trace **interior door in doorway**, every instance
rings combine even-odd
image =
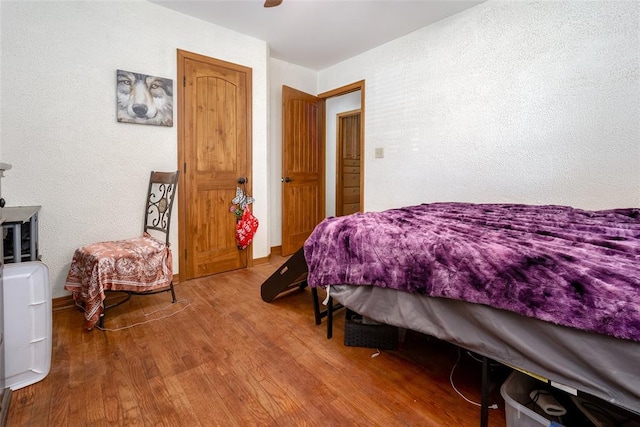
[[[185,280],[245,267],[250,261],[250,249],[239,250],[235,240],[235,215],[229,211],[240,179],[249,180],[243,187],[247,192],[251,193],[251,92],[252,70],[246,67],[179,50],[178,54],[179,110],[178,123],[179,133],[178,156],[183,173],[179,190],[179,218],[180,268],[181,278]]]
[[[360,186],[361,178],[361,141],[360,137],[361,123],[361,114],[360,110],[356,110],[343,113],[337,114],[337,145],[336,149],[337,157],[336,180],[336,216],[348,215],[357,212],[361,210],[360,200],[361,190]]]
[[[282,93],[283,111],[282,196],[282,255],[290,255],[299,249],[318,223],[324,219],[325,191],[324,179],[325,155],[323,132],[324,118],[324,100],[315,96],[283,85]]]

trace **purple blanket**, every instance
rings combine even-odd
[[[438,297],[444,297],[489,305],[558,324],[640,342],[640,208],[600,211],[588,211],[561,206],[542,206],[456,203],[435,203],[390,210],[328,218],[319,224],[305,243],[304,250],[308,268],[308,283],[312,287],[336,284],[373,285]]]

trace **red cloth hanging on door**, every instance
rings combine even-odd
[[[258,220],[252,213],[248,207],[246,207],[243,212],[241,218],[237,221],[236,226],[236,239],[238,248],[242,250],[247,248],[251,243],[256,232],[259,224]]]

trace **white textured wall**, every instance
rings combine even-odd
[[[640,206],[640,1],[626,1],[487,2],[319,72],[319,92],[365,78],[366,86],[365,210],[376,210],[431,201],[516,202],[539,204],[563,204],[590,209]],[[384,147],[385,159],[374,159],[374,147]]]
[[[82,244],[102,240],[132,237],[141,233],[143,205],[150,170],[175,170],[177,166],[177,128],[117,123],[115,115],[115,69],[124,69],[173,79],[176,88],[176,49],[182,49],[250,67],[253,71],[253,187],[256,214],[261,223],[253,248],[254,258],[265,257],[270,252],[267,237],[269,228],[267,192],[267,82],[268,50],[265,43],[169,10],[145,1],[75,1],[13,2],[1,1],[1,97],[0,126],[2,161],[14,165],[3,180],[3,194],[9,205],[42,205],[40,220],[40,247],[43,261],[50,267],[53,297],[66,295],[63,286],[74,249]],[[174,264],[177,268],[177,202],[172,232]]]
[[[638,2],[488,2],[318,73],[268,57],[265,43],[141,1],[43,2],[0,2],[0,160],[14,165],[3,180],[3,193],[10,205],[41,204],[41,252],[52,273],[53,297],[64,295],[63,283],[74,248],[90,241],[126,237],[141,231],[140,202],[144,199],[148,170],[176,168],[176,128],[121,124],[115,121],[115,70],[119,68],[176,79],[176,48],[248,66],[253,69],[253,192],[260,228],[254,242],[254,257],[261,258],[281,242],[281,84],[316,94],[364,79],[366,84],[365,210],[378,210],[407,204],[443,200],[568,204],[588,208],[640,205],[640,15]],[[384,147],[385,159],[373,159],[374,147]],[[177,226],[174,222],[172,240],[177,248]]]

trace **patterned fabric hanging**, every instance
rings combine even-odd
[[[254,198],[245,194],[243,190],[239,187],[237,187],[236,196],[232,201],[230,210],[236,217],[236,240],[238,249],[242,250],[247,248],[253,240],[259,224],[258,220],[247,206],[254,202]]]

